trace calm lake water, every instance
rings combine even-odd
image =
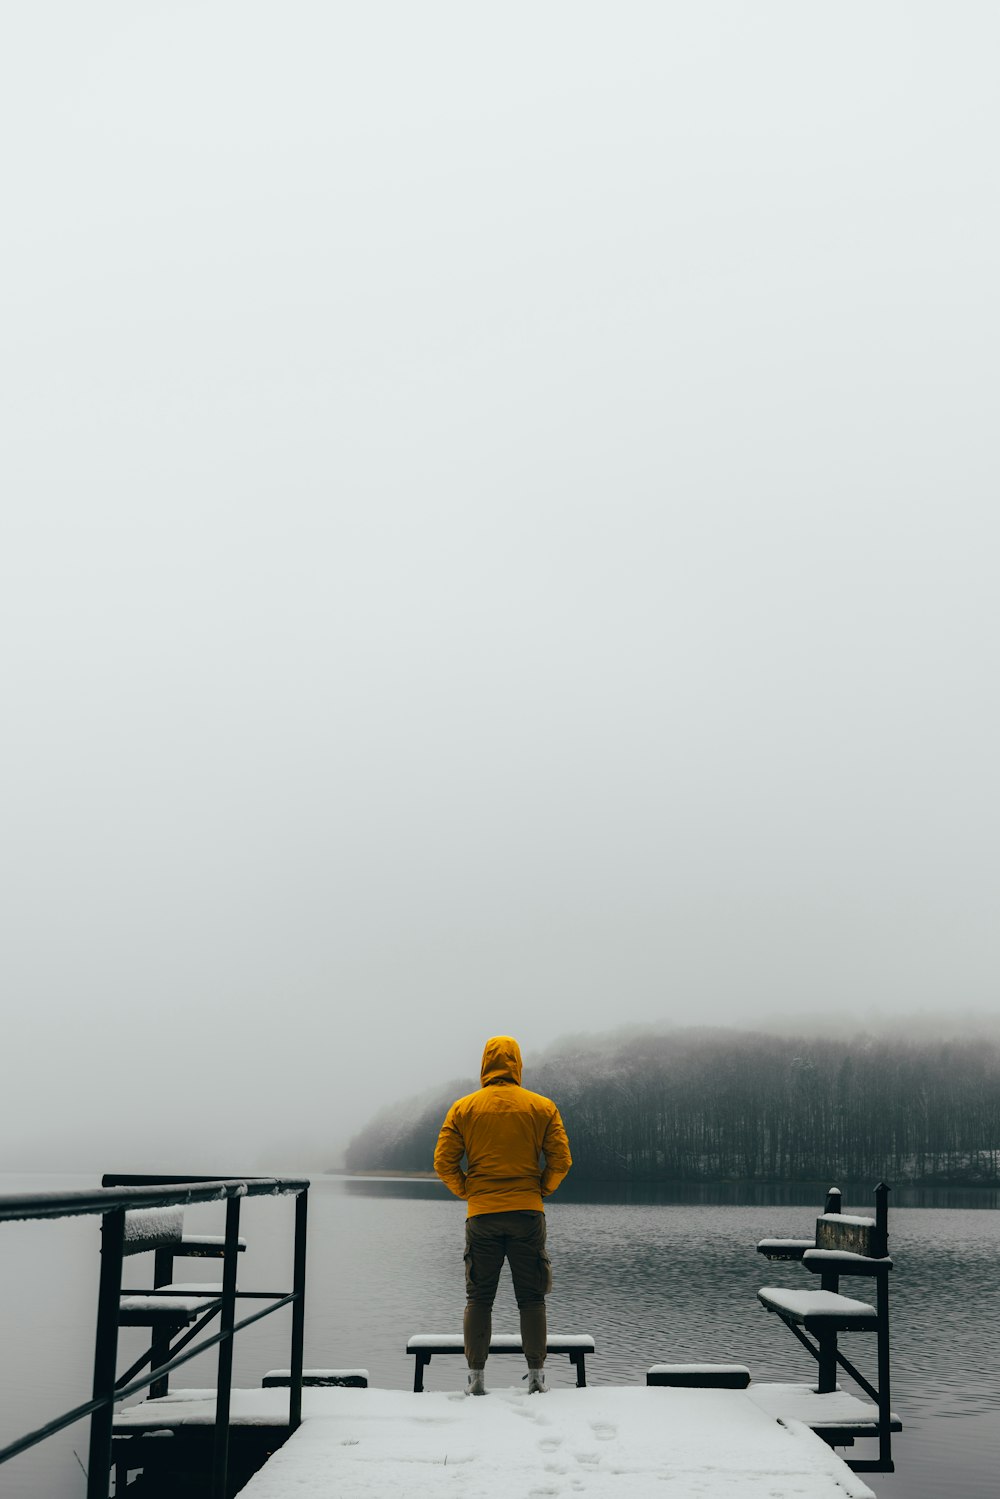
[[[588,1363],[589,1383],[642,1383],[647,1365],[660,1360],[734,1360],[748,1363],[755,1379],[810,1380],[815,1367],[786,1328],[755,1301],[762,1284],[815,1285],[801,1267],[767,1263],[755,1251],[756,1240],[769,1235],[811,1236],[821,1194],[811,1189],[705,1189],[580,1195],[567,1185],[546,1208],[555,1282],[549,1309],[552,1330],[592,1332],[600,1350]],[[893,1403],[905,1426],[895,1441],[896,1474],[868,1477],[880,1499],[984,1499],[995,1494],[1000,1463],[1000,1206],[996,1193],[899,1191],[891,1199]],[[464,1209],[435,1182],[318,1179],[311,1193],[306,1365],[368,1367],[373,1385],[408,1389],[413,1377],[404,1342],[412,1331],[460,1330],[463,1301],[462,1240]],[[0,1444],[89,1396],[98,1264],[96,1219],[0,1227],[0,1322],[3,1351],[0,1369]],[[2,1499],[79,1499],[85,1493],[86,1423],[0,1470]],[[243,1204],[243,1230],[251,1245],[240,1264],[243,1289],[280,1289],[291,1284],[291,1200],[256,1199]],[[267,1368],[288,1365],[288,1313],[280,1313],[236,1339],[236,1382],[256,1387]],[[426,1374],[428,1389],[454,1388],[465,1382],[461,1360],[434,1360]],[[0,1192],[92,1184],[85,1179],[0,1178]],[[174,1385],[212,1384],[216,1360],[209,1353],[175,1376]],[[494,1313],[494,1329],[517,1331],[516,1307],[506,1276]],[[848,1355],[873,1376],[873,1337],[844,1337]],[[189,1228],[221,1232],[220,1210],[189,1209]],[[514,1361],[494,1360],[487,1379],[506,1385],[521,1374]],[[148,1257],[126,1262],[131,1285],[148,1285]],[[845,1211],[870,1212],[870,1192],[845,1192]],[[550,1384],[572,1384],[569,1360],[551,1360]],[[139,1354],[141,1333],[123,1333],[122,1359]],[[211,1269],[191,1261],[184,1272],[193,1279],[212,1278]]]

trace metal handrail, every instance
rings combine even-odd
[[[301,1421],[308,1180],[303,1178],[130,1178],[135,1185],[111,1185],[88,1191],[0,1196],[0,1222],[101,1215],[101,1261],[92,1400],[54,1418],[0,1450],[0,1465],[86,1416],[91,1415],[90,1456],[87,1472],[87,1499],[107,1499],[111,1474],[114,1406],[211,1347],[219,1346],[219,1366],[213,1451],[212,1499],[227,1499],[233,1337],[235,1333],[289,1304],[292,1308],[289,1409],[289,1431],[294,1431]],[[126,1210],[226,1201],[226,1225],[223,1254],[223,1283],[220,1312],[221,1330],[117,1390],[115,1385]],[[244,1196],[295,1195],[293,1291],[237,1323],[235,1319],[237,1254],[240,1205]]]
[[[0,1221],[19,1221],[43,1218],[103,1214],[118,1205],[130,1210],[163,1206],[181,1206],[224,1200],[235,1196],[290,1195],[309,1190],[309,1179],[281,1178],[255,1178],[221,1179],[188,1177],[174,1179],[178,1186],[108,1186],[97,1189],[52,1193],[16,1194],[0,1197]]]

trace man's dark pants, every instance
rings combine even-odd
[[[492,1328],[491,1312],[505,1258],[510,1267],[519,1314],[523,1350],[529,1367],[541,1368],[545,1362],[547,1334],[545,1296],[552,1284],[551,1266],[546,1251],[546,1225],[543,1211],[513,1211],[475,1215],[466,1220],[465,1265],[467,1300],[464,1316],[465,1354],[470,1369],[483,1369],[487,1360]]]

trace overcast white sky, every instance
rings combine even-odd
[[[561,1033],[650,1020],[749,1024],[759,1017],[997,1009],[999,880],[998,281],[999,12],[993,3],[734,4],[171,4],[8,5],[0,23],[0,132],[4,161],[0,387],[4,1069],[0,1164],[235,1169],[327,1161],[378,1105],[476,1067],[485,1035],[512,1031],[529,1056]]]

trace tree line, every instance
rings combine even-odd
[[[577,1180],[752,1181],[887,1180],[929,1183],[997,1183],[1000,1178],[1000,1049],[990,1041],[914,1041],[860,1037],[849,1040],[809,1039],[739,1032],[688,1030],[564,1044],[526,1068],[525,1085],[556,1100],[570,1136]],[[348,1170],[428,1170],[445,1109],[455,1097],[478,1086],[478,1080],[459,1080],[381,1113],[352,1140],[345,1157]]]

